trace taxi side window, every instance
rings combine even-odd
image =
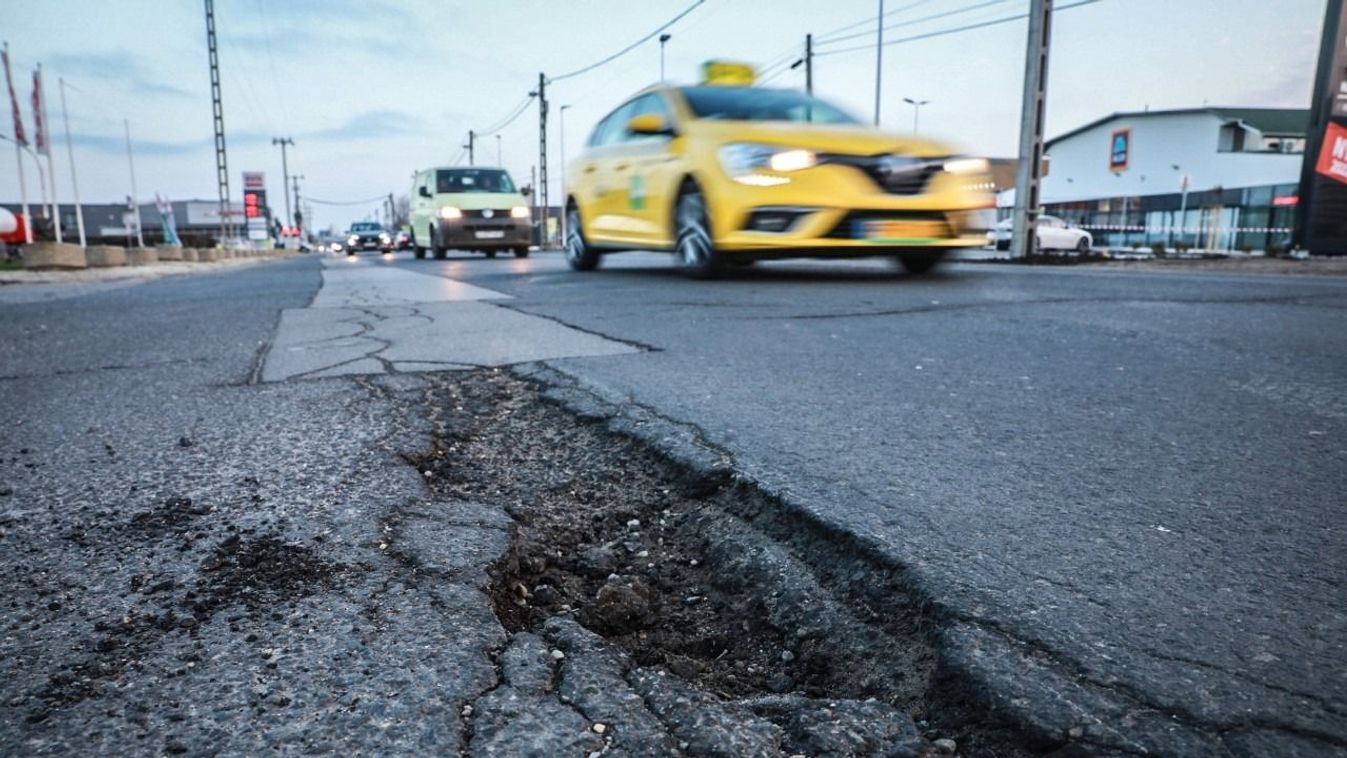
[[[596,131],[594,146],[602,146],[615,144],[623,141],[626,133],[626,124],[634,114],[634,108],[636,101],[629,101],[616,109],[604,120]]]

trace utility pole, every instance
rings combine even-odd
[[[1028,29],[1025,76],[1022,102],[1021,125],[1013,223],[1013,255],[1023,258],[1035,255],[1037,243],[1036,224],[1039,213],[1039,194],[1042,169],[1043,132],[1053,0],[1031,0]]]
[[[469,166],[475,165],[474,149],[475,137],[475,133],[473,130],[469,130],[468,135],[468,140],[466,145],[463,146],[468,150]]]
[[[501,143],[502,141],[501,135],[498,132],[495,136],[497,143],[497,166],[503,168],[502,153]]]
[[[875,93],[874,124],[877,128],[880,124],[882,67],[883,28],[884,22],[884,0],[879,0],[878,5],[877,28],[876,58]]]
[[[221,91],[213,0],[204,0],[210,72],[211,90],[213,105],[214,140],[217,169],[217,182],[219,198],[219,212],[221,220],[221,235],[224,240],[230,240],[234,235],[233,222],[230,212],[230,196]]]
[[[293,182],[294,205],[294,221],[296,228],[300,229],[302,238],[302,230],[303,214],[301,210],[299,185],[299,181],[305,177],[302,175],[296,175],[289,178]]]
[[[564,200],[567,192],[566,179],[566,156],[564,132],[565,112],[573,106],[565,104],[559,107],[559,144],[563,206],[566,204]],[[562,240],[566,240],[566,214],[564,210],[559,219],[559,234]]]
[[[387,197],[389,212],[389,228],[392,229],[396,223],[397,220],[396,215],[396,207],[394,198],[394,194],[390,192]]]
[[[812,96],[813,92],[813,82],[812,61],[813,57],[812,38],[812,33],[807,33],[805,41],[805,59],[806,93]]]
[[[138,196],[136,186],[132,147],[129,129],[129,120],[124,119],[124,124],[131,186],[133,210],[136,226],[137,245],[144,248],[144,241]]]
[[[282,193],[285,198],[286,206],[286,217],[288,221],[293,218],[289,195],[284,190],[289,183],[288,164],[286,147],[295,145],[293,139],[287,137],[285,138],[272,138],[272,144],[280,146],[282,154],[283,168],[283,176]],[[299,226],[296,221],[295,226]]]
[[[539,191],[540,208],[541,212],[540,246],[546,247],[547,241],[547,218],[549,211],[548,180],[547,141],[547,127],[548,103],[545,90],[546,82],[546,75],[540,71],[537,93],[539,104],[540,128],[538,176],[538,183],[535,187],[535,191]]]
[[[84,248],[87,244],[86,231],[82,211],[82,207],[79,192],[68,116],[68,112],[65,93],[66,85],[63,78],[58,78],[58,85],[60,92],[63,119],[71,176],[80,246]]]

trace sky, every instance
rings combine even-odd
[[[642,38],[696,2],[682,0],[215,0],[231,194],[241,197],[241,171],[265,171],[271,205],[281,214],[282,162],[273,137],[291,137],[289,165],[306,198],[354,205],[313,205],[315,228],[342,228],[375,212],[374,196],[408,193],[414,170],[454,162],[469,131],[489,128],[511,113],[537,85],[539,71],[555,78],[598,61]],[[55,147],[55,181],[61,202],[73,201],[57,79],[64,79],[80,194],[86,202],[120,202],[131,192],[122,120],[129,120],[140,200],[216,198],[209,72],[203,3],[186,0],[32,0],[13,4],[0,21],[0,38],[8,41],[26,129],[31,138],[31,68],[42,63]],[[1116,111],[1211,106],[1308,107],[1326,0],[1101,0],[1057,13],[1049,71],[1046,134],[1052,136]],[[874,115],[876,0],[704,0],[668,30],[666,77],[675,82],[695,82],[706,59],[746,60],[763,66],[772,86],[803,87],[803,70],[782,66],[800,56],[806,32],[816,36],[814,93],[869,121]],[[931,101],[920,110],[920,131],[973,155],[1010,156],[1016,150],[1027,22],[1021,20],[885,46],[881,78],[881,126],[911,132],[914,113],[902,98]],[[594,71],[550,84],[549,160],[553,203],[560,198],[560,105],[570,105],[564,116],[566,158],[573,160],[593,125],[623,99],[660,78],[660,45],[654,39]],[[1030,0],[886,0],[886,40],[897,40],[1025,13]],[[538,156],[538,110],[532,105],[507,128],[478,142],[477,163],[502,164],[525,185]],[[12,147],[0,143],[0,201],[17,201],[19,192]],[[31,159],[25,159],[30,201],[38,194]],[[8,107],[0,109],[0,135],[13,135]]]

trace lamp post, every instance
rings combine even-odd
[[[932,102],[929,100],[917,100],[905,97],[903,101],[913,106],[914,110],[913,130],[914,134],[919,132],[919,112],[921,107]]]
[[[1186,214],[1188,191],[1191,184],[1191,176],[1186,173],[1181,173],[1179,181],[1181,193],[1181,203],[1178,221],[1179,241],[1182,241],[1182,236],[1185,231],[1186,221]],[[1177,164],[1172,164],[1173,170],[1182,172],[1182,167]]]
[[[876,52],[875,93],[874,124],[877,128],[880,124],[881,92],[882,60],[884,13],[884,0],[879,0],[878,4],[877,25]]]
[[[567,231],[566,227],[567,215],[565,209],[566,185],[566,158],[564,121],[565,113],[572,105],[566,104],[559,107],[559,144],[561,164],[562,206],[559,229],[563,245],[566,238]]]
[[[497,166],[503,167],[502,155],[502,151],[501,146],[502,138],[499,133],[495,135],[497,143]]]
[[[665,82],[665,45],[671,38],[671,34],[665,33],[660,35],[659,39],[660,49],[660,81]]]

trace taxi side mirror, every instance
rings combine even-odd
[[[647,135],[673,135],[673,129],[663,116],[652,113],[636,115],[628,121],[627,127],[628,133]]]
[[[427,186],[423,186],[419,188],[418,194],[422,197],[426,198],[430,198],[431,194]]]

